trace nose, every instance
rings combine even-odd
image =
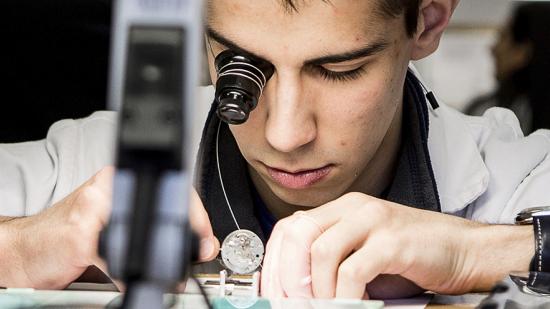
[[[306,102],[306,94],[304,91],[299,73],[289,72],[278,70],[272,78],[271,83],[271,89],[264,94],[267,98],[268,108],[265,131],[265,136],[269,144],[275,149],[281,152],[290,153],[299,149],[309,144],[316,139],[317,131],[316,123],[312,105]]]

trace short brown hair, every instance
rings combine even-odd
[[[379,9],[384,15],[392,18],[396,18],[404,14],[405,16],[405,28],[409,36],[411,36],[416,32],[418,21],[419,10],[420,4],[420,0],[378,0],[380,5]],[[286,8],[290,10],[297,11],[296,0],[282,0]],[[321,0],[324,2],[330,2],[330,0]]]

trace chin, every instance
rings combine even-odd
[[[293,190],[276,188],[272,188],[272,192],[280,199],[286,203],[297,206],[314,208],[325,204],[339,197],[339,195],[337,194],[328,193],[326,190],[320,189],[313,190],[313,189],[307,190],[309,189]]]

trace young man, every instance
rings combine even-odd
[[[245,124],[226,126],[211,112],[206,122],[196,168],[198,197],[193,204],[191,221],[201,236],[201,260],[212,260],[219,252],[219,241],[236,228],[221,188],[219,172],[223,175],[225,189],[240,227],[254,231],[268,243],[262,271],[262,295],[269,297],[394,297],[411,295],[425,289],[443,293],[461,293],[489,288],[511,270],[527,270],[534,253],[532,228],[498,225],[512,222],[515,214],[526,207],[550,204],[546,187],[550,180],[550,133],[542,130],[524,139],[514,116],[506,110],[493,110],[483,118],[466,117],[444,106],[429,106],[418,78],[408,69],[409,61],[423,58],[435,51],[457,0],[389,1],[384,0],[280,1],[215,0],[208,3],[207,34],[211,77],[216,80],[212,58],[226,49],[252,54],[273,64],[275,69],[259,103]],[[2,162],[2,214],[8,216],[0,226],[0,266],[0,285],[62,288],[80,275],[89,264],[103,267],[96,254],[98,234],[110,215],[110,167],[86,181],[90,174],[111,162],[114,115],[98,112],[85,120],[60,122],[52,127],[45,141],[3,146],[0,154]],[[219,145],[220,172],[215,162]]]

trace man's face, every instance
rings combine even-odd
[[[257,106],[246,123],[230,127],[242,154],[249,164],[252,179],[261,193],[268,193],[288,204],[313,207],[329,202],[350,191],[368,191],[369,184],[376,183],[392,159],[399,142],[404,77],[411,54],[411,40],[407,37],[402,18],[388,18],[377,12],[377,0],[332,0],[329,4],[322,1],[298,1],[298,12],[290,12],[284,9],[279,0],[212,0],[209,5],[208,25],[222,40],[209,39],[213,51],[209,55],[210,74],[215,83],[216,75],[212,58],[233,44],[246,51],[271,62],[275,67],[275,73],[269,81]],[[232,44],[220,44],[224,39]]]

